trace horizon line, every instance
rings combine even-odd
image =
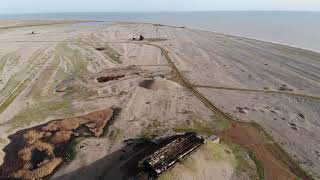
[[[311,12],[320,13],[320,10],[185,10],[165,11],[146,11],[142,10],[144,11],[61,11],[53,12],[55,11],[49,12],[31,12],[11,13],[1,13],[0,11],[0,15],[17,15],[36,14],[54,14],[73,13],[174,13],[193,12]]]

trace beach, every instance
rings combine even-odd
[[[78,138],[73,147],[76,153],[72,159],[56,168],[49,175],[51,179],[92,179],[104,177],[124,178],[121,167],[126,163],[121,157],[131,158],[125,151],[132,152],[125,142],[130,139],[150,138],[161,135],[168,131],[181,132],[195,131],[204,136],[215,134],[219,135],[223,141],[219,145],[203,147],[183,163],[178,165],[164,177],[176,177],[174,173],[187,172],[185,177],[181,176],[177,179],[185,179],[202,176],[198,171],[207,173],[208,177],[218,177],[222,179],[252,179],[262,177],[272,179],[320,178],[320,137],[319,133],[320,127],[320,53],[312,51],[253,39],[177,26],[147,23],[113,22],[93,22],[69,20],[61,21],[29,21],[9,20],[0,22],[0,149],[5,149],[10,143],[10,136],[23,133],[27,129],[55,121],[71,118],[79,119],[79,117],[108,108],[115,110],[111,123],[105,123],[103,135]],[[6,161],[6,151],[0,151],[0,164]],[[211,172],[200,164],[207,166],[220,166],[226,168],[216,168]],[[141,35],[145,38],[141,41],[133,40]],[[187,168],[195,162],[193,169]],[[247,172],[239,167],[246,167]]]

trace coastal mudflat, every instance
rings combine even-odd
[[[94,25],[76,22],[42,22],[2,21],[0,25],[0,148],[4,149],[10,145],[10,137],[27,129],[42,126],[54,120],[79,117],[104,109],[111,108],[116,110],[110,122],[103,125],[104,131],[101,136],[83,136],[72,143],[75,155],[53,171],[49,178],[56,179],[88,179],[106,177],[125,178],[124,166],[136,152],[127,144],[128,140],[151,139],[170,131],[177,133],[194,131],[204,136],[218,133],[222,138],[221,144],[205,146],[163,175],[162,179],[185,179],[203,176],[202,172],[206,172],[208,177],[220,177],[226,179],[252,179],[277,177],[279,179],[304,178],[320,179],[320,137],[319,133],[320,127],[320,53],[246,38],[191,29],[157,24],[113,23]],[[5,169],[6,152],[1,150],[1,170]],[[138,37],[140,34],[146,38],[142,41],[132,41],[132,37]],[[216,165],[226,168],[216,168],[211,171],[207,167]],[[178,175],[181,171],[186,172],[184,176]],[[46,161],[37,163],[44,165]],[[272,167],[278,167],[276,172]]]

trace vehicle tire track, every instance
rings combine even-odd
[[[193,95],[197,97],[201,102],[205,104],[207,108],[211,110],[216,115],[229,123],[230,127],[229,129],[224,131],[219,134],[222,139],[226,141],[231,141],[244,147],[257,158],[264,170],[264,174],[259,177],[265,177],[265,179],[272,179],[275,175],[279,175],[279,177],[286,177],[289,179],[297,179],[297,177],[304,179],[312,179],[309,175],[302,170],[298,164],[294,161],[284,152],[282,148],[275,143],[267,143],[265,138],[266,134],[260,126],[255,123],[242,123],[236,121],[218,108],[209,100],[197,90],[197,86],[195,86],[187,79],[183,75],[176,66],[174,62],[171,58],[168,51],[163,47],[159,45],[148,42],[143,42],[123,41],[121,42],[112,42],[115,43],[128,43],[141,44],[155,47],[159,49],[164,57],[171,68],[176,80],[183,86],[190,90]],[[256,146],[248,146],[248,145],[256,144]],[[100,42],[103,43],[111,43],[109,42]],[[260,166],[258,163],[256,167]],[[301,97],[306,95],[300,95]],[[226,88],[223,89],[227,90]]]
[[[275,176],[288,179],[295,179],[299,178],[304,179],[313,179],[310,175],[305,172],[295,161],[291,159],[289,155],[275,142],[274,143],[266,142],[266,137],[270,137],[258,124],[254,123],[247,123],[237,122],[218,108],[209,100],[200,93],[181,73],[178,69],[169,55],[169,51],[168,51],[159,45],[147,43],[146,45],[148,45],[159,48],[163,56],[165,57],[173,72],[177,81],[182,85],[187,88],[202,102],[213,112],[218,116],[228,122],[230,126],[230,128],[219,134],[222,140],[231,141],[241,145],[247,149],[251,153],[253,153],[253,157],[257,158],[259,164],[256,164],[258,169],[258,166],[262,166],[264,170],[264,174],[258,174],[260,178],[270,180]],[[256,146],[251,146],[252,144],[256,144]]]
[[[292,96],[311,99],[313,100],[317,100],[320,101],[320,97],[318,96],[311,95],[307,94],[303,94],[290,92],[286,92],[270,90],[266,90],[250,89],[242,88],[226,87],[216,86],[198,85],[193,85],[194,87],[201,88],[215,89],[224,90],[238,91],[253,92],[257,92],[271,94],[276,94]]]

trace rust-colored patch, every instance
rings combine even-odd
[[[53,144],[58,144],[66,142],[72,138],[70,137],[74,134],[73,131],[60,131],[56,132],[50,140]]]
[[[309,177],[297,167],[294,164],[290,158],[283,152],[278,149],[274,142],[266,142],[267,137],[263,130],[254,126],[249,123],[243,123],[232,121],[230,121],[231,128],[225,131],[220,134],[222,140],[227,141],[231,141],[238,144],[245,146],[250,152],[254,153],[255,157],[261,164],[264,170],[264,180],[283,179],[309,179]]]
[[[62,163],[65,158],[67,149],[72,139],[88,132],[83,132],[79,134],[78,130],[82,127],[84,127],[96,137],[100,137],[106,124],[112,119],[113,113],[113,109],[109,108],[103,110],[97,111],[86,115],[73,118],[68,118],[60,120],[55,120],[48,123],[24,130],[19,131],[9,137],[10,141],[9,145],[4,148],[6,154],[4,162],[0,168],[0,175],[3,177],[9,177],[25,179],[40,179],[49,175]]]
[[[32,171],[25,169],[21,169],[16,172],[13,173],[12,176],[24,179],[38,179],[43,178],[52,173],[56,167],[60,165],[63,161],[63,159],[61,158],[53,158],[53,159],[46,162],[40,167]]]

